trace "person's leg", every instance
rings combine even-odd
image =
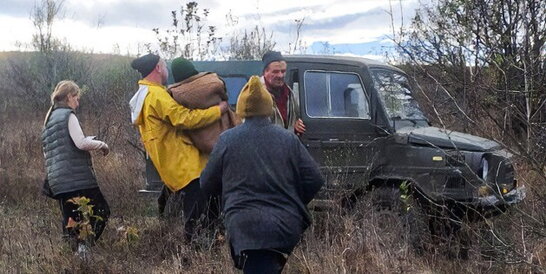
[[[99,219],[95,218],[91,218],[91,224],[93,228],[95,235],[95,241],[99,239],[105,228],[107,222],[110,215],[110,209],[108,204],[99,188],[84,191],[82,194],[87,197],[91,199],[90,204],[94,205],[93,210],[93,214],[101,218]]]
[[[57,201],[58,201],[59,207],[61,211],[62,216],[61,223],[63,235],[63,238],[68,238],[69,236],[69,232],[66,226],[68,222],[68,218],[69,218],[68,212],[66,212],[65,203],[65,201],[61,198],[59,197]]]
[[[284,267],[286,260],[282,253],[272,250],[245,250],[243,253],[246,257],[243,268],[243,272],[246,274],[277,274],[281,273]]]
[[[230,254],[234,263],[235,268],[242,270],[244,265],[244,259],[245,259],[244,255],[236,253],[234,249],[233,245],[231,241],[229,241],[229,244]]]
[[[81,221],[80,220],[80,215],[77,210],[78,206],[68,201],[74,197],[71,195],[61,195],[58,200],[62,215],[62,223],[63,237],[69,242],[70,246],[73,250],[77,250],[78,236],[78,230],[74,228],[67,228],[68,223],[70,218],[77,222]]]
[[[220,218],[221,212],[221,205],[220,196],[211,196],[207,198],[203,193],[206,200],[206,204],[205,215],[203,221],[202,227],[205,228],[209,238],[213,240],[213,244],[223,243],[223,238],[225,234],[223,225]]]
[[[209,197],[205,197],[206,201],[205,223],[204,226],[213,229],[216,224],[216,222],[219,218],[221,213],[221,208],[220,197],[218,196],[211,196]]]
[[[180,190],[183,194],[183,202],[184,224],[185,225],[184,229],[185,233],[186,241],[190,242],[192,238],[195,233],[196,224],[199,219],[205,208],[205,200],[202,193],[200,189],[199,179],[195,179],[187,185],[187,186]]]
[[[169,189],[164,185],[163,185],[159,196],[157,200],[158,204],[158,207],[159,217],[165,217],[165,210],[167,203],[168,200],[171,193]]]

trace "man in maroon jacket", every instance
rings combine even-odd
[[[274,101],[273,108],[275,109],[271,119],[273,123],[287,129],[293,129],[296,134],[301,136],[305,131],[305,126],[303,122],[300,118],[298,100],[290,88],[285,82],[285,76],[287,64],[281,53],[276,51],[269,51],[262,56],[262,60],[264,66],[263,75],[261,79],[267,90],[272,94]]]

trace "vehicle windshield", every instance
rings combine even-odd
[[[415,126],[417,120],[426,121],[427,120],[414,97],[412,95],[408,79],[405,75],[393,71],[381,69],[382,70],[373,70],[372,73],[375,88],[378,92],[380,98],[389,118],[393,121],[398,120],[407,120],[411,121]]]

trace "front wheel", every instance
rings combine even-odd
[[[393,241],[393,244],[407,244],[418,254],[423,254],[424,251],[428,249],[431,243],[431,235],[429,227],[429,218],[421,204],[415,195],[405,187],[400,187],[396,186],[383,186],[372,189],[369,193],[371,201],[370,205],[371,215],[371,219],[373,226],[378,228],[379,236],[382,240]]]

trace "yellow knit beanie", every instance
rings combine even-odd
[[[271,94],[266,90],[264,85],[261,82],[258,76],[252,76],[243,88],[240,93],[237,102],[236,113],[239,117],[244,118],[255,116],[271,116],[273,113],[273,100]]]

